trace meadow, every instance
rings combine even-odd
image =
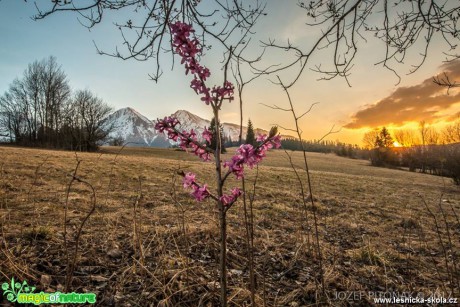
[[[182,178],[176,174],[178,170],[195,172],[199,182],[206,182],[213,188],[214,165],[202,163],[195,156],[173,149],[103,147],[96,154],[0,146],[0,284],[10,279],[23,280],[43,291],[64,291],[67,282],[70,292],[91,292],[97,294],[97,306],[217,306],[219,301],[218,266],[219,250],[218,213],[213,201],[196,202],[182,187]],[[315,246],[315,231],[312,221],[312,206],[304,207],[297,177],[284,150],[271,150],[258,168],[247,172],[246,185],[250,194],[255,185],[253,209],[254,217],[254,254],[256,278],[256,301],[258,306],[364,306],[375,305],[371,294],[376,292],[418,293],[460,297],[459,251],[460,243],[460,189],[447,178],[401,170],[371,167],[369,161],[348,159],[329,154],[307,153],[319,227],[318,231],[326,296],[319,304],[319,274],[321,270]],[[228,213],[228,241],[229,305],[246,307],[249,303],[248,269],[246,231],[243,206],[241,198]],[[304,181],[301,152],[289,152],[299,174]],[[226,189],[241,183],[232,177]],[[343,293],[359,293],[359,298],[345,297]],[[229,159],[235,150],[229,148],[223,159]],[[0,303],[7,304],[3,296]]]

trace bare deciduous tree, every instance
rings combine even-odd
[[[378,129],[374,129],[364,134],[363,139],[363,143],[365,148],[367,149],[371,149],[375,148],[376,141],[379,135],[379,131],[380,132]]]
[[[460,143],[460,118],[456,120],[456,121],[449,125],[445,127],[444,131],[442,132],[443,136],[442,135],[443,139],[446,143]]]
[[[80,90],[75,93],[73,102],[75,114],[75,116],[80,121],[79,130],[79,143],[83,150],[88,151],[93,151],[96,149],[100,142],[105,140],[112,129],[112,127],[107,127],[104,124],[104,119],[112,112],[112,108],[105,103],[103,101],[88,90]]]
[[[3,129],[9,130],[9,134],[15,141],[33,143],[39,142],[44,143],[52,143],[57,141],[56,132],[61,124],[60,120],[61,116],[60,112],[63,106],[70,97],[70,87],[65,74],[54,57],[50,57],[41,61],[35,61],[24,71],[23,78],[14,80],[5,94],[1,99],[0,108],[2,115],[2,125]]]
[[[71,97],[71,90],[66,76],[54,57],[49,57],[48,59],[32,62],[25,71],[22,78],[14,80],[5,94],[0,97],[0,131],[2,135],[19,144],[26,145],[54,147],[85,150],[95,150],[100,142],[105,139],[112,127],[102,127],[104,118],[111,112],[111,108],[101,100],[88,91],[77,91],[74,98]]]
[[[415,145],[420,144],[420,141],[414,130],[406,129],[398,129],[393,131],[394,137],[397,142],[402,146],[405,147],[409,147]]]

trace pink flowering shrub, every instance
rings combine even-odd
[[[220,131],[217,127],[215,137],[218,141],[215,149],[209,148],[213,137],[212,132],[206,127],[199,137],[194,130],[186,131],[180,129],[180,123],[176,118],[166,117],[162,120],[158,120],[154,128],[158,131],[166,134],[168,138],[178,143],[181,148],[199,157],[204,161],[210,161],[213,155],[216,168],[216,177],[217,187],[215,196],[210,192],[207,184],[198,182],[196,174],[190,172],[186,173],[182,172],[184,189],[189,190],[191,195],[198,201],[202,201],[208,198],[215,200],[219,210],[220,232],[220,261],[221,305],[227,307],[226,250],[226,239],[227,235],[226,212],[238,199],[243,193],[237,186],[224,194],[223,189],[226,179],[232,174],[238,179],[244,178],[244,166],[252,168],[264,158],[268,149],[280,147],[280,137],[277,133],[276,127],[272,128],[269,135],[259,135],[257,138],[258,146],[245,144],[240,146],[230,160],[221,163]],[[222,86],[214,86],[210,88],[206,85],[206,81],[211,75],[210,70],[199,63],[198,58],[202,53],[202,46],[199,40],[193,36],[194,30],[190,25],[178,21],[170,26],[172,37],[172,44],[174,52],[181,56],[181,62],[185,67],[185,73],[193,75],[190,86],[204,102],[212,107],[216,126],[219,127],[219,112],[224,100],[233,101],[234,85],[225,79]],[[227,169],[225,174],[223,169]]]
[[[211,74],[209,70],[200,64],[197,58],[202,52],[202,47],[199,41],[193,36],[194,30],[190,25],[178,21],[169,27],[172,34],[172,43],[174,51],[182,57],[181,63],[185,66],[186,74],[192,74],[191,88],[196,92],[207,105],[212,105],[214,112],[218,111],[223,100],[233,101],[234,87],[231,82],[225,81],[223,86],[215,86],[211,89],[204,83]],[[213,134],[205,127],[201,137],[204,142],[200,142],[195,131],[183,131],[179,130],[180,122],[175,118],[166,116],[163,120],[158,120],[154,128],[158,131],[166,134],[168,138],[178,143],[181,148],[196,155],[204,161],[211,161],[211,155],[215,155],[215,151],[209,147]],[[257,138],[258,146],[254,147],[248,144],[241,145],[237,150],[235,155],[230,160],[223,163],[224,167],[229,169],[223,177],[222,186],[228,175],[233,174],[239,179],[244,177],[244,165],[252,169],[257,164],[265,157],[267,149],[280,147],[280,136],[276,134],[276,129],[272,129],[269,136],[260,134]],[[207,184],[199,184],[196,180],[196,175],[190,172],[183,175],[183,185],[185,189],[190,189],[193,197],[199,202],[209,197],[221,202],[227,209],[234,203],[242,193],[240,189],[236,187],[226,194],[215,196],[210,193]]]

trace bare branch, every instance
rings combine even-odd
[[[98,53],[126,60],[133,59],[140,61],[145,61],[155,58],[155,72],[148,76],[156,82],[162,74],[161,63],[161,53],[172,53],[169,24],[178,21],[187,22],[200,32],[195,35],[202,36],[203,48],[211,48],[211,43],[215,42],[228,52],[233,45],[232,59],[238,58],[244,62],[254,62],[250,59],[246,60],[239,51],[249,41],[248,37],[254,33],[253,28],[260,17],[265,15],[265,4],[258,0],[244,1],[223,1],[215,0],[205,5],[196,0],[157,0],[153,1],[137,0],[96,0],[88,1],[66,0],[67,1],[35,2],[37,12],[32,18],[36,20],[44,19],[51,15],[65,12],[77,14],[79,22],[87,28],[92,28],[104,21],[106,12],[119,12],[122,17],[125,11],[131,15],[134,9],[136,18],[114,22],[113,24],[120,33],[122,41],[123,50],[117,48],[112,52],[103,51],[96,47]]]
[[[443,87],[447,87],[447,93],[449,93],[449,91],[451,88],[455,88],[460,87],[460,83],[459,82],[450,80],[449,76],[444,71],[443,75],[444,77],[437,76],[433,77],[433,82],[438,85]]]
[[[376,63],[393,72],[398,79],[398,84],[401,79],[396,67],[408,59],[417,61],[411,67],[408,74],[414,73],[425,63],[429,48],[437,39],[441,39],[447,44],[451,51],[457,47],[460,37],[459,33],[460,7],[459,2],[437,0],[425,1],[420,0],[412,1],[398,0],[394,1],[382,0],[314,0],[309,2],[299,1],[298,6],[305,11],[306,25],[310,32],[316,28],[320,34],[308,47],[296,46],[289,40],[283,44],[278,43],[272,38],[262,44],[265,49],[285,51],[283,58],[292,58],[277,65],[264,68],[252,67],[262,74],[276,74],[287,69],[295,74],[292,80],[285,86],[289,88],[297,82],[311,60],[313,54],[322,53],[328,49],[332,51],[328,63],[313,63],[313,70],[321,75],[320,80],[330,80],[337,77],[344,78],[350,87],[349,76],[355,60],[360,42],[367,42],[371,35],[385,44],[384,52]],[[458,58],[460,54],[450,54],[450,58]],[[419,50],[418,57],[410,53]]]

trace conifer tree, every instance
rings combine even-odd
[[[386,127],[383,127],[380,131],[375,140],[375,147],[372,151],[371,156],[371,161],[372,165],[377,166],[398,165],[398,158],[392,150],[393,144],[393,139],[390,133]]]
[[[248,123],[246,138],[245,143],[248,144],[255,146],[255,137],[253,125],[250,119],[249,118]]]
[[[378,136],[376,137],[375,146],[375,147],[384,148],[393,147],[393,143],[394,143],[393,139],[391,135],[386,127],[383,127],[380,132]]]

